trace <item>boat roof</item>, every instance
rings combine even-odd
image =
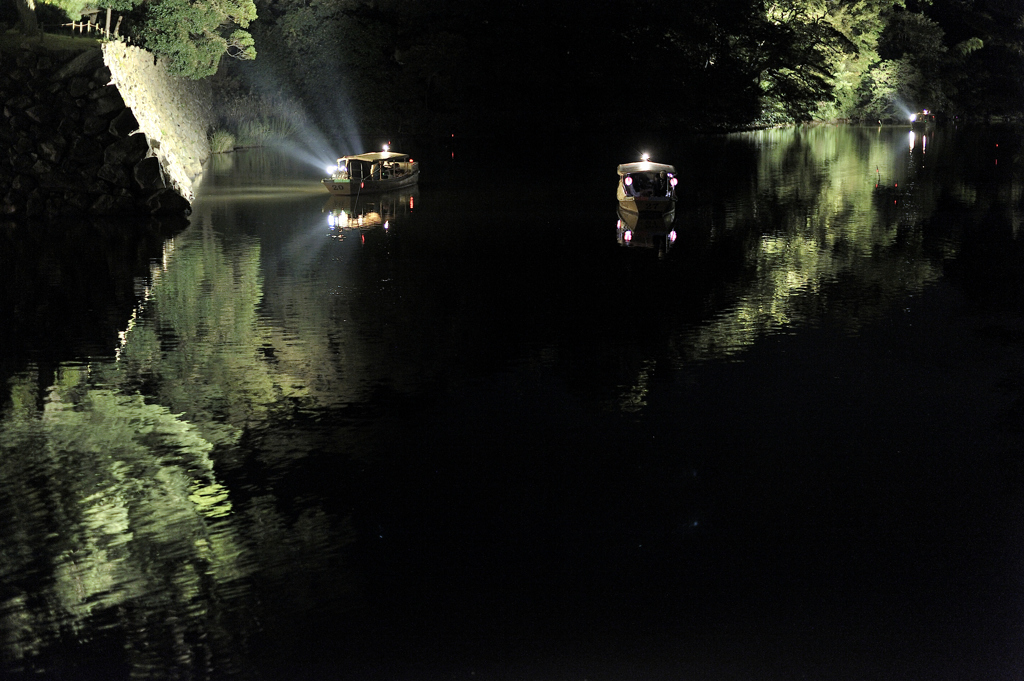
[[[339,159],[339,162],[343,160],[347,161],[351,160],[371,162],[385,160],[396,160],[408,158],[408,154],[393,152],[387,152],[381,151],[361,154],[344,156]]]
[[[633,162],[635,163],[620,164],[618,167],[618,173],[621,175],[640,172],[658,172],[675,173],[675,168],[671,165],[648,162]]]

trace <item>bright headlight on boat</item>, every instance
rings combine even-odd
[[[328,174],[331,174],[338,170],[338,166],[337,166],[331,165],[333,166],[327,166],[326,170]]]
[[[386,153],[389,149],[389,145],[388,144],[384,144],[382,147],[382,151]]]
[[[641,162],[645,162],[649,161],[650,157],[648,153],[642,153],[641,156]]]
[[[917,114],[911,114],[909,117],[910,122],[915,122],[917,118]]]

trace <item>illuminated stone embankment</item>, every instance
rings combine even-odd
[[[170,77],[144,50],[113,42],[78,53],[52,52],[36,48],[0,53],[0,100],[3,104],[0,138],[8,152],[0,155],[0,212],[11,217],[111,216],[129,214],[187,214],[208,153],[209,92],[201,85]]]

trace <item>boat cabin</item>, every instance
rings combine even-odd
[[[621,188],[624,197],[659,197],[672,196],[677,182],[674,167],[670,165],[645,162],[622,164],[618,166]]]
[[[331,176],[335,179],[356,181],[379,180],[386,180],[398,178],[412,171],[412,165],[407,154],[383,151],[342,157],[338,159],[337,168]]]

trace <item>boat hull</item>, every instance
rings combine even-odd
[[[675,211],[676,202],[674,197],[632,197],[618,196],[618,206],[620,212],[643,219],[655,219]]]
[[[419,169],[397,178],[378,180],[369,179],[357,180],[322,178],[322,184],[331,196],[352,196],[366,194],[372,194],[393,191],[413,186],[418,183]]]

